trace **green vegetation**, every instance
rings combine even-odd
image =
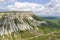
[[[3,15],[3,17],[2,18],[0,18],[0,23],[4,23],[5,22],[5,24],[0,24],[0,28],[3,27],[3,25],[4,25],[4,28],[6,29],[6,24],[8,29],[7,30],[11,29],[9,28],[9,25],[7,23],[10,23],[6,21],[7,20],[11,22],[10,24],[11,24],[11,26],[15,26],[16,27],[17,26],[19,29],[20,25],[23,27],[22,25],[26,26],[27,25],[28,26],[28,25],[31,26],[33,29],[30,29],[30,30],[20,30],[20,29],[18,31],[14,31],[15,32],[9,33],[6,35],[5,33],[4,35],[0,35],[0,40],[60,40],[60,20],[47,20],[40,17],[39,17],[35,15],[32,15],[32,16],[30,15],[33,19],[29,19],[29,14],[28,17],[24,16],[21,18],[21,20],[18,17],[15,17],[14,19],[12,19],[13,21],[8,20],[8,17],[4,17],[8,15]],[[14,25],[12,25],[12,22]],[[21,22],[21,20],[23,21]],[[18,24],[19,24],[19,27]],[[6,19],[6,20],[5,19]],[[6,21],[6,22],[5,21]],[[12,27],[11,27],[12,28]],[[15,29],[16,29],[16,28]]]
[[[54,20],[49,20],[57,24],[58,25],[60,25],[60,19],[52,19]]]
[[[39,21],[43,21],[43,19],[41,17],[34,15],[32,17],[37,20]]]

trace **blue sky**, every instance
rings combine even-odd
[[[51,1],[52,0],[18,0],[16,1],[25,2],[29,2],[41,4],[45,4]]]
[[[0,11],[27,11],[40,12],[38,13],[42,16],[60,16],[60,0],[0,0]],[[36,14],[38,14],[37,12]]]
[[[41,5],[44,5],[50,2],[51,0],[0,0],[0,10],[6,10],[6,9],[9,10],[8,7],[12,5],[13,8],[15,8],[13,6],[15,6],[15,4],[21,4],[22,7],[22,4],[28,6],[27,4],[29,4],[30,5],[31,4],[31,9],[34,9],[32,8],[32,5],[36,6],[36,9],[37,7],[41,7]],[[38,6],[39,4],[40,6]],[[28,3],[26,4],[26,3]],[[20,3],[19,3],[20,2]],[[25,4],[24,3],[25,3]],[[35,5],[36,4],[36,5]]]
[[[24,2],[35,3],[44,5],[50,2],[52,0],[11,0],[9,3],[9,0],[3,0],[2,2],[1,0],[0,6],[6,6],[10,4],[14,4],[16,2]],[[12,1],[14,2],[11,2]],[[7,3],[4,3],[5,2]]]

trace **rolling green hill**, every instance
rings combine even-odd
[[[60,18],[56,19],[50,20],[51,21],[59,25],[60,25]]]
[[[60,40],[60,26],[57,24],[49,20],[44,19],[33,14],[33,12],[25,11],[17,12],[13,11],[15,12],[0,12],[1,13],[0,18],[0,40]]]

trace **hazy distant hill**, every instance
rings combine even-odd
[[[51,20],[55,19],[59,19],[56,17],[42,17],[42,18]]]

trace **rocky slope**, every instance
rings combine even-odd
[[[33,12],[29,11],[12,11],[8,12],[0,12],[0,40],[60,40],[60,25],[56,24],[54,20],[54,22],[44,19],[33,14]]]
[[[33,12],[27,12],[29,11],[25,12],[27,11],[23,11],[21,12],[1,12],[0,15],[0,35],[8,34],[8,33],[20,31],[22,30],[23,31],[27,30],[31,30],[35,29],[38,30],[38,28],[34,28],[34,26],[39,26],[43,23],[47,24],[46,23],[45,21],[39,21],[33,18],[33,14],[34,16]]]

